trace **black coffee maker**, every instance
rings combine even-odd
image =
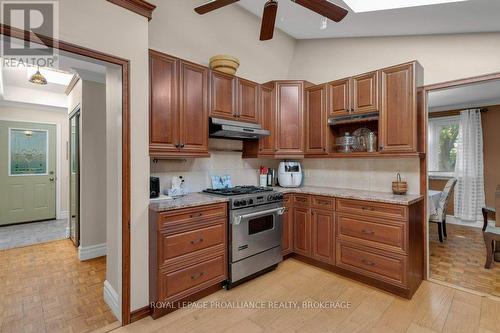
[[[158,198],[160,195],[160,179],[157,177],[150,177],[150,198]]]

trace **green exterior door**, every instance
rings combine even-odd
[[[11,224],[34,221],[56,219],[56,125],[21,122],[0,121],[0,225]]]

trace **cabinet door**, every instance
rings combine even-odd
[[[179,125],[178,108],[178,59],[170,57],[155,51],[150,51],[149,57],[150,93],[150,155],[159,155],[171,152],[177,152],[179,143],[178,130]]]
[[[326,211],[314,209],[311,211],[312,223],[312,257],[319,260],[329,263],[334,263],[334,213],[330,211]]]
[[[260,98],[261,114],[261,124],[263,128],[268,130],[271,132],[271,136],[264,137],[259,140],[259,154],[274,154],[276,149],[276,111],[274,100],[273,89],[271,88],[261,86]]]
[[[350,79],[343,79],[336,81],[332,82],[327,85],[328,89],[328,112],[330,116],[343,116],[347,115],[351,112],[350,91]]]
[[[379,71],[369,73],[365,74],[352,78],[353,94],[353,107],[355,113],[364,113],[375,112],[379,111]]]
[[[208,155],[208,69],[205,67],[182,61],[180,65],[180,101],[179,105],[180,113],[180,145],[182,153],[193,154],[204,154]]]
[[[304,154],[303,143],[303,124],[304,120],[303,109],[303,82],[279,82],[277,85],[278,130],[277,137],[277,154]]]
[[[306,89],[306,127],[305,131],[306,141],[306,147],[305,154],[321,155],[327,153],[327,117],[325,108],[326,106],[326,87],[322,84],[321,86],[317,86]]]
[[[237,117],[242,121],[256,123],[258,123],[259,119],[259,84],[246,80],[242,79],[238,79],[237,82],[238,91],[238,95],[237,102],[238,100]]]
[[[213,70],[210,74],[211,95],[210,96],[211,101],[210,104],[210,116],[229,119],[234,119],[236,114],[235,97],[236,77],[226,74],[214,71]]]
[[[282,217],[283,224],[282,233],[282,251],[283,255],[290,254],[293,250],[293,212],[291,206],[285,204],[285,211]]]
[[[417,148],[417,116],[416,93],[414,74],[414,63],[392,67],[382,70],[382,105],[380,117],[380,149],[382,153],[416,152]]]
[[[310,256],[311,252],[311,236],[310,209],[304,208],[295,207],[293,210],[293,217],[294,223],[293,227],[294,237],[294,252],[307,256]]]

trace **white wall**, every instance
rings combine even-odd
[[[97,0],[59,0],[60,18],[60,39],[69,42],[126,59],[130,61],[131,154],[132,158],[131,165],[131,303],[132,311],[148,304],[148,266],[147,233],[149,185],[148,118],[148,19],[115,5],[107,1]],[[111,273],[121,277],[121,262],[116,265],[107,265],[107,280]],[[111,285],[117,292],[121,295],[121,285]],[[114,232],[121,236],[121,224]],[[119,272],[110,272],[111,267],[119,268]],[[110,278],[110,282],[117,279]],[[120,133],[114,133],[119,137]]]
[[[57,187],[59,202],[57,209],[57,213],[58,217],[67,217],[69,210],[69,163],[67,153],[67,143],[69,139],[69,128],[68,117],[66,109],[43,106],[33,106],[25,104],[11,103],[7,105],[0,105],[0,120],[19,121],[47,123],[57,124],[59,142],[57,146],[58,150],[57,154],[58,162],[57,166],[59,175],[57,183]]]
[[[157,7],[153,14],[154,18],[150,23],[149,44],[150,48],[202,64],[207,65],[210,57],[219,54],[228,54],[239,58],[241,63],[238,75],[245,78],[259,82],[264,82],[276,79],[286,79],[294,52],[295,40],[281,31],[276,30],[273,40],[263,42],[259,41],[260,29],[260,19],[236,5],[231,5],[208,14],[200,16],[194,12],[194,8],[205,1],[201,0],[168,0],[152,0]]]
[[[289,73],[289,78],[301,78],[316,83],[326,82],[412,60],[418,60],[423,66],[425,70],[425,84],[430,84],[496,72],[500,72],[500,33],[442,35],[366,38],[321,39],[297,41],[294,56]]]

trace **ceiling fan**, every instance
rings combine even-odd
[[[327,0],[291,0],[291,1],[336,22],[340,22],[347,14],[349,12],[345,9],[332,3]],[[278,5],[278,0],[268,0],[265,4],[262,19],[261,31],[260,36],[260,40],[269,40],[273,38],[276,17]],[[212,0],[194,9],[196,12],[201,15],[237,2],[238,0]]]

